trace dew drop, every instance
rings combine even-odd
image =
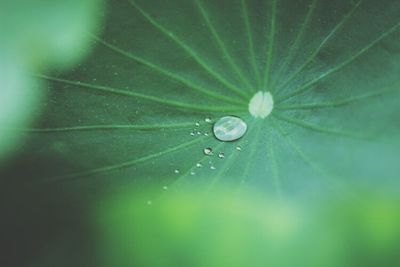
[[[181,172],[177,169],[175,169],[174,172],[175,174],[179,174]]]
[[[201,135],[201,132],[199,131],[198,130],[197,135]]]
[[[193,170],[192,172],[191,170],[190,175],[194,176],[196,174]]]
[[[241,146],[237,146],[236,149],[237,151],[241,151],[242,149],[242,147]]]
[[[147,205],[152,205],[153,204],[151,200],[148,200],[147,203]]]
[[[198,123],[197,121],[195,124],[196,127],[199,127],[200,125],[199,121]]]
[[[195,136],[195,133],[193,132],[190,133],[191,136]]]
[[[219,158],[224,158],[225,156],[226,155],[222,152],[221,151],[218,155]]]
[[[205,155],[212,155],[212,148],[208,147],[204,149],[203,152]]]
[[[211,171],[212,170],[216,170],[216,167],[214,166],[210,166]]]
[[[215,136],[218,140],[227,142],[228,141],[234,141],[240,138],[246,133],[247,129],[247,125],[241,118],[233,116],[226,116],[221,118],[214,124],[213,131]]]
[[[168,190],[168,186],[163,186],[163,190]]]
[[[212,123],[212,121],[211,117],[206,117],[204,121],[207,123]]]
[[[205,134],[204,132],[204,136],[208,136],[210,134],[206,132]]]
[[[197,163],[196,166],[198,168],[202,168],[203,166],[203,164],[201,163]]]

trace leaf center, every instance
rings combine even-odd
[[[273,97],[270,92],[267,92],[259,91],[252,97],[249,103],[249,111],[252,116],[256,118],[260,118],[265,119],[272,112],[274,103],[273,98]]]

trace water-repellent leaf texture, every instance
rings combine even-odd
[[[359,0],[355,1],[329,0],[251,0],[185,1],[128,0],[109,2],[103,34],[91,34],[94,46],[92,54],[83,64],[66,75],[38,74],[49,83],[49,101],[43,120],[33,129],[29,130],[37,153],[69,160],[74,167],[48,172],[39,181],[67,181],[97,183],[111,180],[114,185],[140,181],[158,185],[200,185],[209,190],[222,185],[255,186],[278,196],[304,193],[317,196],[326,192],[351,195],[353,186],[363,185],[398,186],[400,134],[400,2],[396,0]],[[220,142],[212,135],[212,122],[225,115],[239,116],[248,124],[246,135],[234,142]],[[265,119],[252,117],[247,105],[258,91],[270,92],[274,100],[274,109]],[[204,148],[212,148],[211,156],[204,153]]]

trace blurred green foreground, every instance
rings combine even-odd
[[[222,192],[212,195],[166,193],[164,197],[151,201],[144,198],[133,197],[128,192],[112,198],[101,205],[98,219],[103,238],[103,254],[105,266],[208,266],[212,267],[247,266],[302,266],[306,267],[333,266],[337,267],[356,266],[399,266],[400,260],[398,252],[400,248],[400,218],[398,197],[366,194],[362,203],[350,201],[333,201],[326,199],[321,202],[307,205],[290,202],[276,202],[269,199],[241,193]]]

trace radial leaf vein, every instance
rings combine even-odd
[[[149,22],[162,33],[173,41],[184,50],[205,70],[213,77],[229,89],[242,97],[247,100],[249,96],[249,94],[242,90],[238,87],[234,85],[223,77],[210,66],[205,61],[205,60],[200,57],[196,51],[195,51],[188,45],[173,33],[167,29],[159,23],[151,16],[146,12],[132,0],[128,0],[130,4],[140,12],[143,16]]]
[[[278,198],[281,199],[282,197],[281,182],[279,172],[278,162],[277,161],[274,148],[273,136],[270,133],[269,139],[269,143],[267,149],[270,161],[270,164],[272,172],[274,183],[275,188]]]
[[[38,133],[45,133],[62,132],[85,131],[108,130],[128,130],[145,131],[149,131],[165,129],[176,129],[193,127],[193,122],[188,123],[183,123],[165,124],[143,125],[92,125],[76,126],[66,127],[46,128],[42,128],[22,129],[21,131],[27,132]]]
[[[229,155],[229,157],[225,157],[224,161],[224,165],[220,168],[218,172],[215,176],[210,183],[208,190],[210,190],[215,187],[216,184],[221,180],[222,176],[232,165],[235,161],[235,159],[239,157],[239,156],[243,156],[242,153],[237,153],[233,155]],[[247,134],[247,136],[251,136],[254,132],[256,130],[250,130]]]
[[[306,83],[296,90],[282,97],[278,97],[277,103],[281,102],[298,95],[303,93],[313,88],[317,83],[331,75],[341,70],[356,60],[384,39],[397,30],[400,26],[400,22],[385,32],[376,39],[369,44],[363,48],[358,52],[343,62],[323,73],[314,79]]]
[[[175,180],[172,183],[172,185],[177,186],[183,181],[185,180],[185,178],[189,177],[190,173],[196,169],[198,169],[199,168],[195,165],[198,163],[201,163],[205,158],[209,157],[209,156],[202,153],[201,155],[194,164],[183,173]],[[215,146],[214,150],[218,150],[223,144],[221,143],[216,147]],[[204,139],[203,140],[204,142]]]
[[[258,65],[256,59],[255,48],[253,36],[253,32],[250,25],[250,19],[246,2],[246,0],[241,0],[242,12],[247,36],[248,46],[250,58],[251,65],[254,73],[258,89],[259,91],[261,88],[261,79],[259,70]]]
[[[270,79],[271,73],[271,69],[273,53],[275,44],[276,30],[277,5],[277,0],[272,0],[272,4],[271,19],[269,27],[268,41],[267,54],[267,59],[264,76],[263,87],[264,88],[269,88]]]
[[[229,103],[236,104],[246,104],[245,100],[239,99],[235,99],[231,97],[226,96],[222,94],[211,91],[204,88],[179,75],[172,72],[163,67],[157,65],[130,52],[125,51],[99,38],[95,36],[92,36],[95,40],[102,44],[106,47],[117,53],[146,66],[153,70],[158,72],[173,80],[175,80],[190,88],[207,96],[208,96],[225,101]]]
[[[322,168],[315,162],[306,155],[301,148],[301,147],[296,144],[288,134],[287,135],[277,121],[276,124],[274,119],[273,122],[273,126],[283,137],[295,153],[314,171],[318,174],[326,178],[320,180],[324,181],[328,180],[330,185],[335,192],[345,195],[353,197],[355,196],[347,188],[342,185],[344,184],[333,177],[333,176]]]
[[[262,125],[260,122],[259,124],[256,131],[255,137],[253,141],[254,142],[250,142],[251,145],[248,147],[249,151],[249,159],[253,159],[257,150],[257,147],[256,147],[258,140],[260,140]],[[251,163],[252,163],[251,160],[247,160],[246,162],[245,160],[243,171],[242,178],[243,176],[242,180],[243,184],[248,179]]]
[[[203,137],[183,143],[177,146],[172,147],[162,151],[128,161],[120,163],[102,167],[93,169],[64,176],[58,178],[45,181],[43,182],[59,182],[68,180],[69,181],[74,179],[92,175],[96,174],[109,172],[131,167],[140,163],[143,163],[180,150],[189,147],[198,143],[202,141],[202,140],[207,137],[203,136]]]
[[[279,86],[279,90],[282,90],[298,76],[315,58],[321,51],[325,46],[342,28],[350,19],[355,12],[361,4],[363,0],[359,0],[352,8],[332,30],[322,41],[317,48],[305,61],[280,87]]]
[[[206,106],[193,104],[183,103],[179,101],[169,100],[162,98],[124,90],[106,86],[95,85],[87,83],[74,81],[42,75],[34,75],[50,81],[57,82],[89,89],[110,93],[118,95],[127,96],[141,99],[169,106],[187,110],[192,110],[206,112],[214,111],[219,112],[236,111],[240,111],[244,108],[235,108],[232,106],[227,107],[219,106],[212,106],[210,105]]]
[[[248,90],[253,91],[251,88],[253,87],[249,81],[244,75],[243,72],[238,66],[232,57],[227,48],[224,42],[221,38],[219,34],[212,23],[208,14],[201,1],[202,0],[195,0],[196,5],[200,11],[201,14],[205,22],[213,37],[217,43],[225,58],[230,66],[234,72],[238,77],[242,83],[246,86]]]
[[[388,93],[398,90],[400,90],[400,85],[398,82],[396,85],[388,87],[378,91],[374,92],[366,93],[361,95],[330,101],[318,103],[314,103],[292,104],[280,104],[276,106],[277,109],[284,110],[303,110],[323,108],[330,108],[342,106],[350,104],[356,102],[362,101],[366,99],[381,96]]]
[[[281,121],[299,126],[309,130],[321,133],[328,134],[336,136],[342,136],[360,139],[369,139],[372,137],[366,135],[350,132],[340,130],[336,129],[332,129],[312,124],[308,122],[298,119],[290,117],[287,117],[280,114],[274,114],[273,117]]]
[[[298,51],[300,44],[304,37],[305,32],[309,25],[314,12],[319,1],[320,0],[312,0],[312,2],[305,17],[303,22],[300,27],[296,35],[295,39],[291,45],[289,49],[288,55],[286,57],[284,61],[279,68],[275,76],[276,78],[274,84],[274,88],[279,81],[280,81],[281,75],[283,71],[287,71],[288,64],[291,62],[296,52]]]

